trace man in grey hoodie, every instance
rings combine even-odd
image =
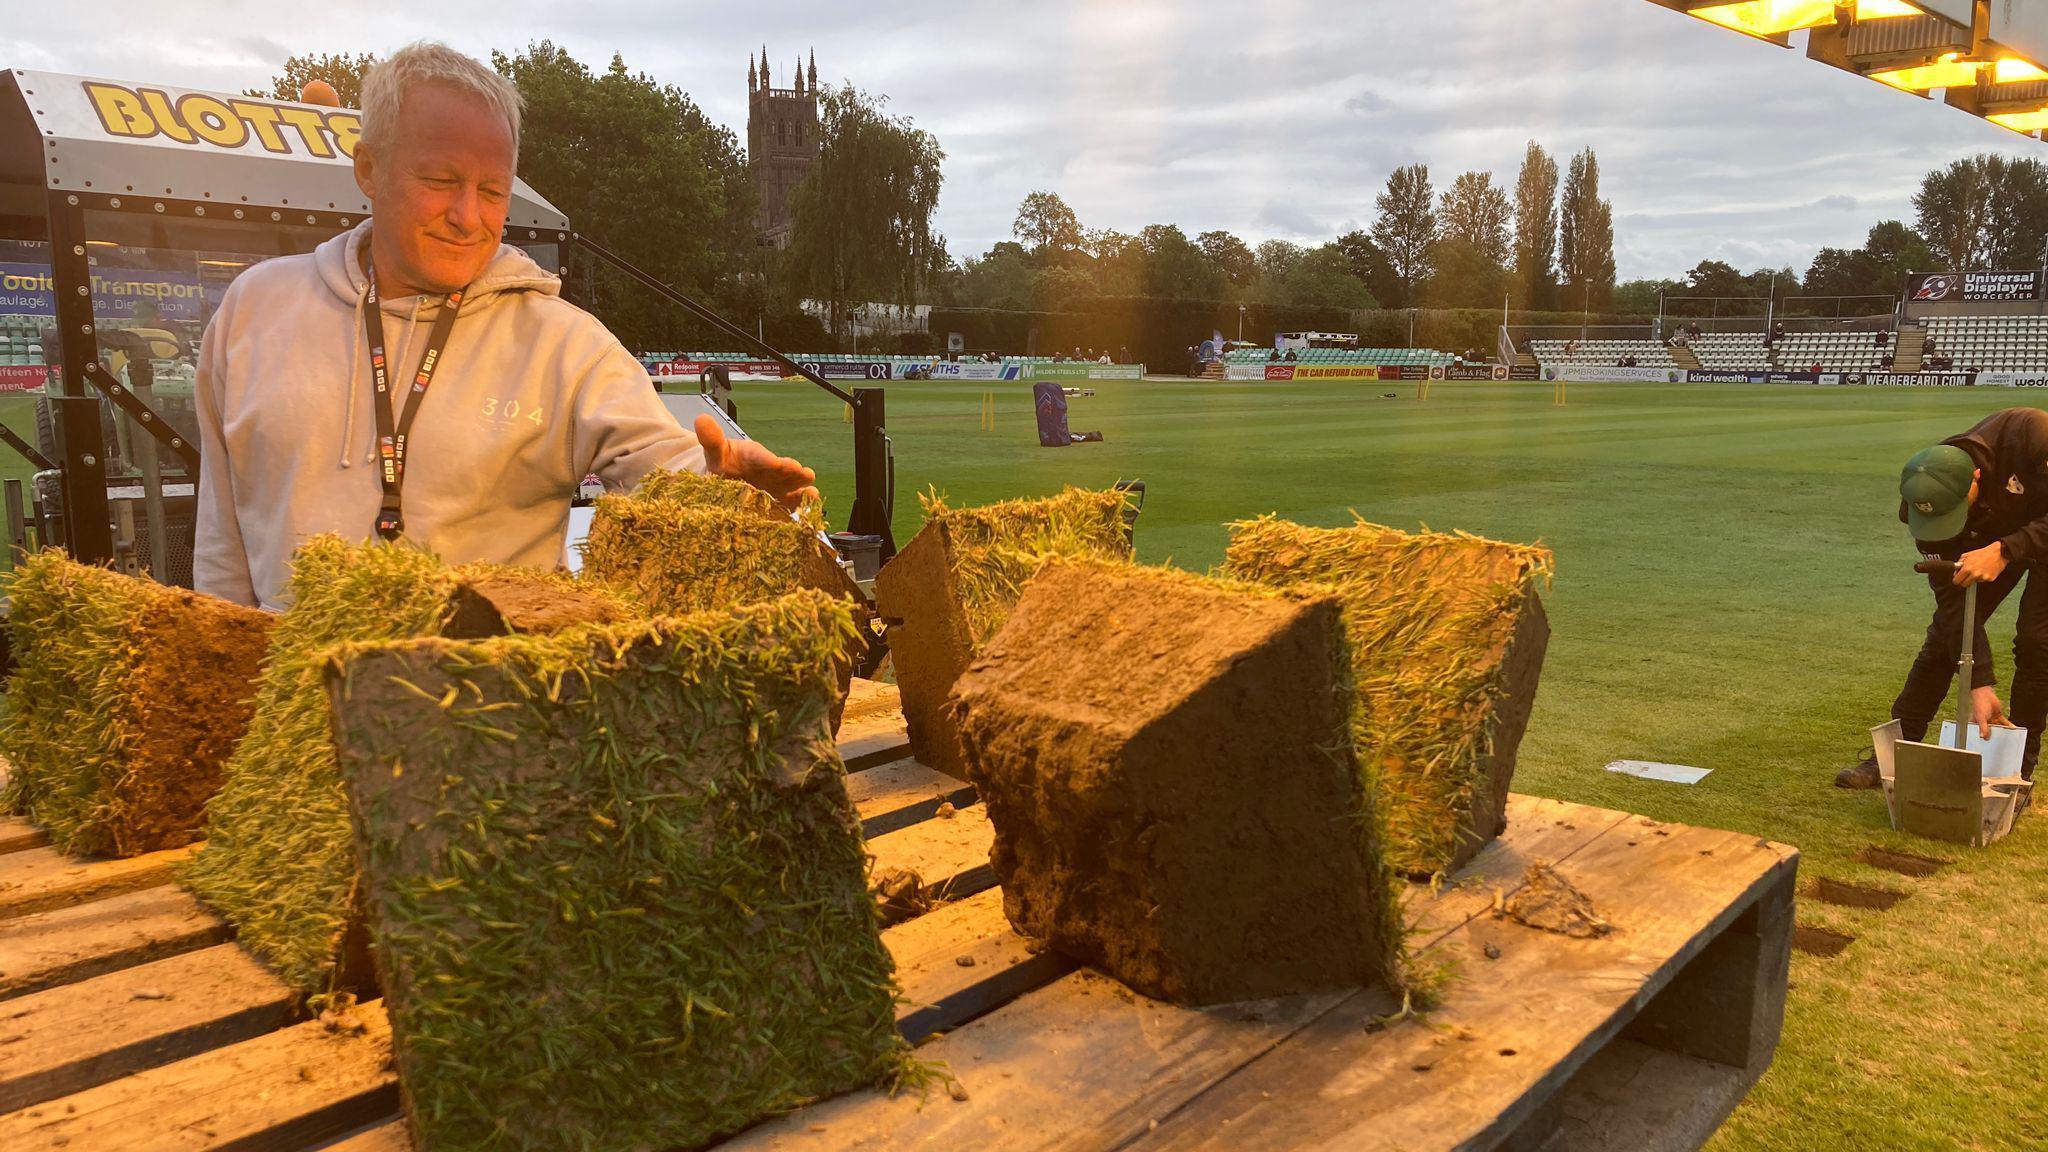
[[[371,218],[306,255],[268,260],[249,269],[228,290],[204,334],[196,389],[202,456],[194,568],[197,589],[232,601],[280,610],[288,601],[289,558],[311,536],[334,531],[352,539],[404,536],[454,563],[482,560],[551,568],[563,561],[570,495],[593,472],[614,488],[631,488],[652,468],[684,469],[741,478],[792,504],[816,497],[813,472],[750,441],[728,441],[708,415],[685,431],[661,404],[642,367],[597,319],[559,298],[560,280],[500,240],[516,167],[520,105],[517,89],[486,67],[439,43],[404,48],[372,71],[363,86],[363,132],[353,157],[357,183],[374,204]]]

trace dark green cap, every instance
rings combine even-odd
[[[1900,493],[1906,507],[1907,522],[1915,539],[1923,541],[1947,541],[1963,534],[1969,511],[1969,493],[1974,480],[1975,465],[1968,453],[1954,445],[1940,444],[1921,451],[1909,460],[1901,474]]]

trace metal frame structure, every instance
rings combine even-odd
[[[158,446],[176,456],[197,481],[199,451],[101,361],[105,347],[94,316],[89,217],[104,212],[136,217],[145,229],[168,229],[182,222],[256,232],[289,229],[336,234],[357,225],[369,210],[353,183],[349,159],[353,112],[16,70],[0,73],[0,223],[11,221],[18,238],[49,241],[56,316],[55,389],[47,393],[58,456],[53,461],[3,428],[0,439],[42,468],[59,473],[64,543],[78,559],[100,564],[114,558],[106,447],[99,422],[102,395],[152,438],[150,457]],[[570,226],[567,217],[519,181],[503,238],[510,244],[555,244],[609,264],[645,288],[851,406],[855,425],[855,492],[848,529],[883,538],[883,559],[893,555],[893,459],[880,388],[841,389]],[[326,127],[327,136],[305,129],[299,154],[252,146],[260,120],[280,116]],[[222,134],[220,111],[231,107],[246,113],[242,146],[208,149],[194,132],[209,125]],[[139,112],[106,107],[133,97]],[[145,134],[135,126],[153,114],[157,129]],[[79,109],[95,108],[102,132]],[[131,122],[108,122],[108,116],[133,115]]]

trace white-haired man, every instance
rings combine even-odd
[[[662,406],[641,366],[597,320],[559,298],[559,280],[500,239],[515,176],[521,99],[509,81],[445,45],[409,45],[372,70],[363,87],[363,131],[354,155],[355,179],[374,207],[370,220],[304,254],[251,267],[228,291],[203,337],[197,395],[202,455],[194,575],[201,592],[274,609],[286,606],[290,555],[313,535],[406,537],[457,563],[476,559],[553,568],[563,557],[569,497],[585,474],[626,489],[655,467],[712,472],[749,481],[790,504],[816,495],[810,470],[747,441],[727,441],[709,416],[685,431]]]

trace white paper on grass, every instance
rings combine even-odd
[[[1689,766],[1625,759],[1612,762],[1605,767],[1607,771],[1631,775],[1641,778],[1688,785],[1694,784],[1710,774],[1712,770]]]
[[[1985,777],[2018,777],[2020,773],[2027,733],[2023,728],[1993,726],[1989,740],[1980,736],[1978,727],[1973,724],[1967,730],[1965,750],[1981,752],[1981,774]],[[1945,747],[1954,747],[1955,721],[1944,721],[1938,742]]]

